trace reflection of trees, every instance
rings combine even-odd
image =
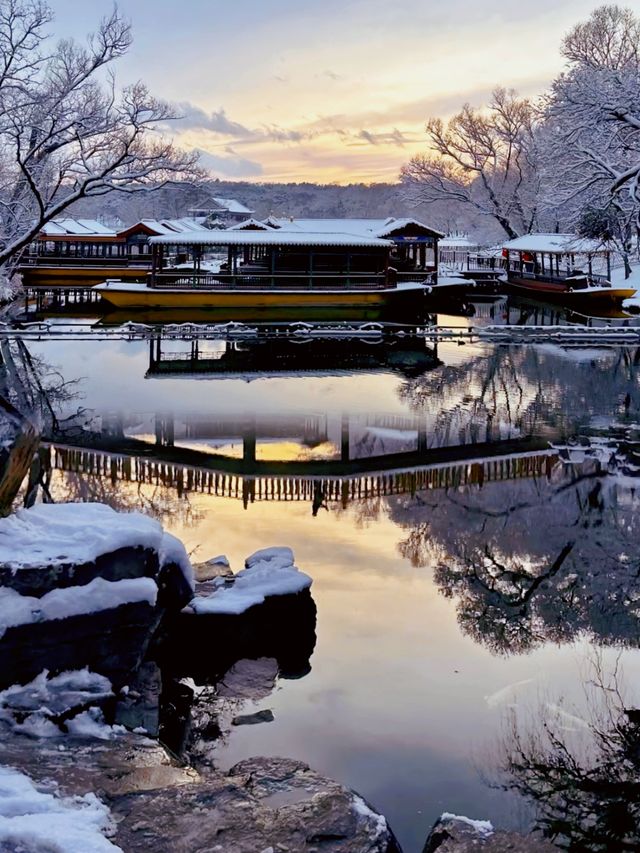
[[[534,804],[536,811],[535,827],[560,848],[571,851],[637,851],[640,847],[640,710],[626,709],[617,673],[605,678],[600,663],[596,665],[596,677],[587,688],[587,720],[567,711],[563,706],[548,704],[537,712],[534,719],[524,723],[514,711],[501,751],[499,787],[519,793]]]
[[[497,652],[524,652],[545,641],[568,642],[584,632],[604,643],[637,643],[640,638],[638,611],[640,563],[636,547],[640,530],[639,500],[633,479],[623,476],[623,460],[602,450],[603,463],[592,455],[575,464],[557,463],[550,479],[512,480],[429,493],[411,498],[389,498],[387,503],[390,516],[409,532],[398,548],[416,566],[435,565],[434,578],[443,594],[457,602],[458,619],[465,632]]]
[[[193,505],[188,493],[178,494],[176,490],[163,486],[156,486],[140,483],[113,483],[110,478],[65,471],[56,481],[54,493],[55,499],[64,502],[97,502],[107,504],[117,511],[122,512],[138,511],[154,518],[164,524],[169,520],[185,526],[195,526],[203,517],[204,513]]]
[[[579,357],[580,350],[563,350],[557,346],[495,346],[485,355],[477,356],[459,364],[452,364],[405,381],[399,391],[401,399],[418,412],[431,412],[437,429],[444,433],[467,432],[471,440],[482,441],[497,437],[501,426],[514,428],[525,434],[537,432],[546,425],[564,431],[567,420],[585,422],[591,416],[601,414],[610,415],[619,409],[624,398],[628,393],[635,409],[640,408],[640,350],[617,348],[608,355],[589,358],[586,353]]]

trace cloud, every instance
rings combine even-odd
[[[243,125],[228,118],[224,109],[208,113],[204,110],[186,101],[176,104],[176,109],[179,116],[175,123],[182,129],[204,129],[222,135],[236,137],[250,136],[253,131]]]
[[[209,112],[189,102],[185,101],[174,105],[180,118],[170,124],[180,132],[189,131],[204,131],[232,139],[234,143],[243,145],[267,142],[285,143],[289,142],[298,143],[312,137],[313,133],[283,127],[277,124],[262,125],[254,128],[250,128],[229,118],[223,108],[216,111]]]
[[[417,141],[415,136],[411,136],[395,127],[392,132],[375,132],[362,129],[355,135],[355,139],[370,145],[376,145],[381,144],[394,145],[398,147],[403,147],[407,144]],[[357,141],[348,144],[359,144]],[[339,131],[339,135],[343,135]]]
[[[243,178],[258,177],[264,174],[264,168],[259,162],[238,156],[221,156],[207,151],[200,148],[196,148],[199,158],[199,164],[206,169],[225,177],[238,178]],[[233,150],[227,147],[227,151],[231,152]]]

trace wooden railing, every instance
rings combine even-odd
[[[236,274],[224,272],[216,273],[180,270],[151,274],[147,277],[150,287],[161,288],[187,287],[191,289],[227,289],[231,287],[239,289],[303,289],[345,290],[357,288],[370,289],[382,289],[391,285],[385,273],[352,273],[348,275],[306,273],[300,272],[269,274],[244,273],[240,272]]]

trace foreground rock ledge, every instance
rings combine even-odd
[[[261,853],[265,851],[309,851],[339,851],[343,853],[401,853],[385,819],[376,813],[357,795],[337,783],[322,777],[300,761],[277,758],[253,758],[237,764],[226,775],[220,774],[195,784],[159,791],[140,792],[118,798],[110,805],[119,826],[113,843],[132,853],[152,850],[156,853],[173,853],[177,850],[192,851],[226,851],[236,853]]]

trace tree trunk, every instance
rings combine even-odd
[[[13,444],[9,447],[8,452],[0,463],[2,467],[0,474],[0,517],[6,517],[11,513],[14,500],[25,478],[29,473],[34,456],[37,451],[40,440],[40,435],[31,423],[25,420]]]

